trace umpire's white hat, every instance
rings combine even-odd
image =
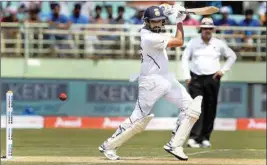
[[[215,26],[213,21],[212,18],[208,17],[204,17],[201,21],[200,29],[201,28],[214,28]]]

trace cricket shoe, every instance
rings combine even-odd
[[[186,153],[183,152],[183,147],[178,147],[174,148],[172,147],[169,149],[164,148],[165,150],[166,151],[174,156],[178,159],[183,161],[187,161],[188,160],[188,156],[184,154]]]
[[[187,143],[187,146],[191,148],[199,148],[202,146],[193,139],[189,139]]]
[[[119,160],[120,158],[118,155],[117,157],[116,150],[106,150],[104,146],[105,145],[100,145],[102,146],[98,146],[100,147],[98,148],[100,152],[104,154],[106,158],[108,158],[110,160]]]
[[[171,147],[170,143],[167,143],[164,147],[165,151],[171,154],[177,158],[177,159],[181,160],[186,161],[188,160],[188,156],[184,154],[186,153],[183,152],[183,147]]]
[[[206,140],[202,141],[201,147],[202,146],[204,148],[210,148],[211,146],[211,145],[210,141]]]

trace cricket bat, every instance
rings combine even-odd
[[[185,9],[187,10],[183,12],[187,14],[203,15],[210,15],[218,12],[220,10],[216,7],[212,6],[210,6],[206,7],[199,8]]]
[[[179,12],[187,14],[202,15],[210,15],[218,12],[220,10],[216,7],[212,6],[207,6],[209,7],[193,8],[189,9],[185,9],[185,11],[181,11]],[[170,5],[165,3],[165,4],[160,5],[159,7],[164,11],[166,11],[166,15],[171,15],[173,11],[169,9],[175,9],[175,6],[174,5]]]

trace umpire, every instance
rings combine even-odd
[[[213,129],[214,122],[216,115],[217,102],[220,84],[220,80],[223,75],[231,68],[236,59],[236,54],[222,41],[212,36],[215,27],[212,18],[206,17],[202,19],[200,27],[201,35],[197,37],[190,40],[183,54],[182,59],[182,67],[185,74],[186,82],[187,83],[189,92],[192,98],[194,98],[199,95],[203,95],[202,108],[202,112],[199,119],[195,124],[191,131],[189,139],[187,145],[194,148],[205,147],[211,147],[210,136]],[[220,56],[223,55],[228,59],[222,67],[220,65]],[[191,59],[190,68],[189,65],[189,60]]]

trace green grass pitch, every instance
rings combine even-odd
[[[195,149],[185,148],[185,152],[189,155],[189,160],[185,162],[177,160],[163,150],[163,146],[170,138],[170,131],[146,131],[137,135],[118,150],[118,155],[120,155],[122,160],[114,162],[106,160],[104,156],[97,149],[100,144],[114,132],[114,130],[100,130],[78,129],[14,129],[13,134],[13,158],[8,161],[2,161],[2,165],[95,165],[116,165],[144,165],[148,164],[161,165],[171,164],[208,165],[234,165],[238,164],[245,165],[266,165],[266,131],[237,131],[233,132],[227,131],[215,131],[212,135],[211,141],[213,146],[209,149]],[[3,129],[1,133],[1,155],[5,155],[5,130]]]

